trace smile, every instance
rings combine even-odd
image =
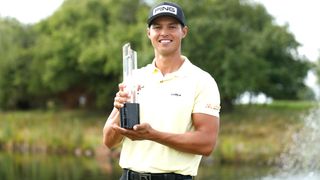
[[[164,39],[158,41],[161,43],[168,43],[172,42],[172,40]]]

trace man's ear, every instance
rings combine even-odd
[[[188,32],[188,28],[189,27],[185,26],[182,28],[183,34],[183,38],[185,38],[187,36]]]
[[[150,28],[148,26],[147,31],[147,35],[150,40]]]

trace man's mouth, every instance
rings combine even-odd
[[[172,42],[172,40],[167,39],[163,39],[158,41],[161,43],[165,43],[163,44],[168,43]]]

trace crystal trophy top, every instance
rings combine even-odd
[[[133,73],[137,68],[137,52],[131,49],[130,43],[126,43],[123,47],[123,79],[125,86],[126,84],[126,88],[125,90],[129,92],[130,98],[128,102],[133,103],[137,103],[137,88],[134,82],[133,77]]]
[[[122,128],[131,129],[137,124],[140,124],[140,114],[139,116],[140,108],[139,103],[137,103],[137,87],[136,83],[133,78],[133,74],[134,72],[137,68],[137,55],[136,51],[132,50],[129,43],[128,43],[123,46],[123,79],[125,86],[126,84],[125,91],[129,92],[130,99],[126,102],[122,108],[120,108],[120,124]]]

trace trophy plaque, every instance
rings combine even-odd
[[[133,126],[140,123],[139,106],[138,102],[137,101],[137,86],[134,81],[133,78],[133,71],[137,69],[137,55],[136,51],[132,50],[130,44],[128,43],[122,47],[123,53],[123,81],[126,86],[125,91],[129,92],[130,98],[127,102],[126,102],[122,108],[120,108],[120,124],[122,128],[131,129],[133,129]]]

